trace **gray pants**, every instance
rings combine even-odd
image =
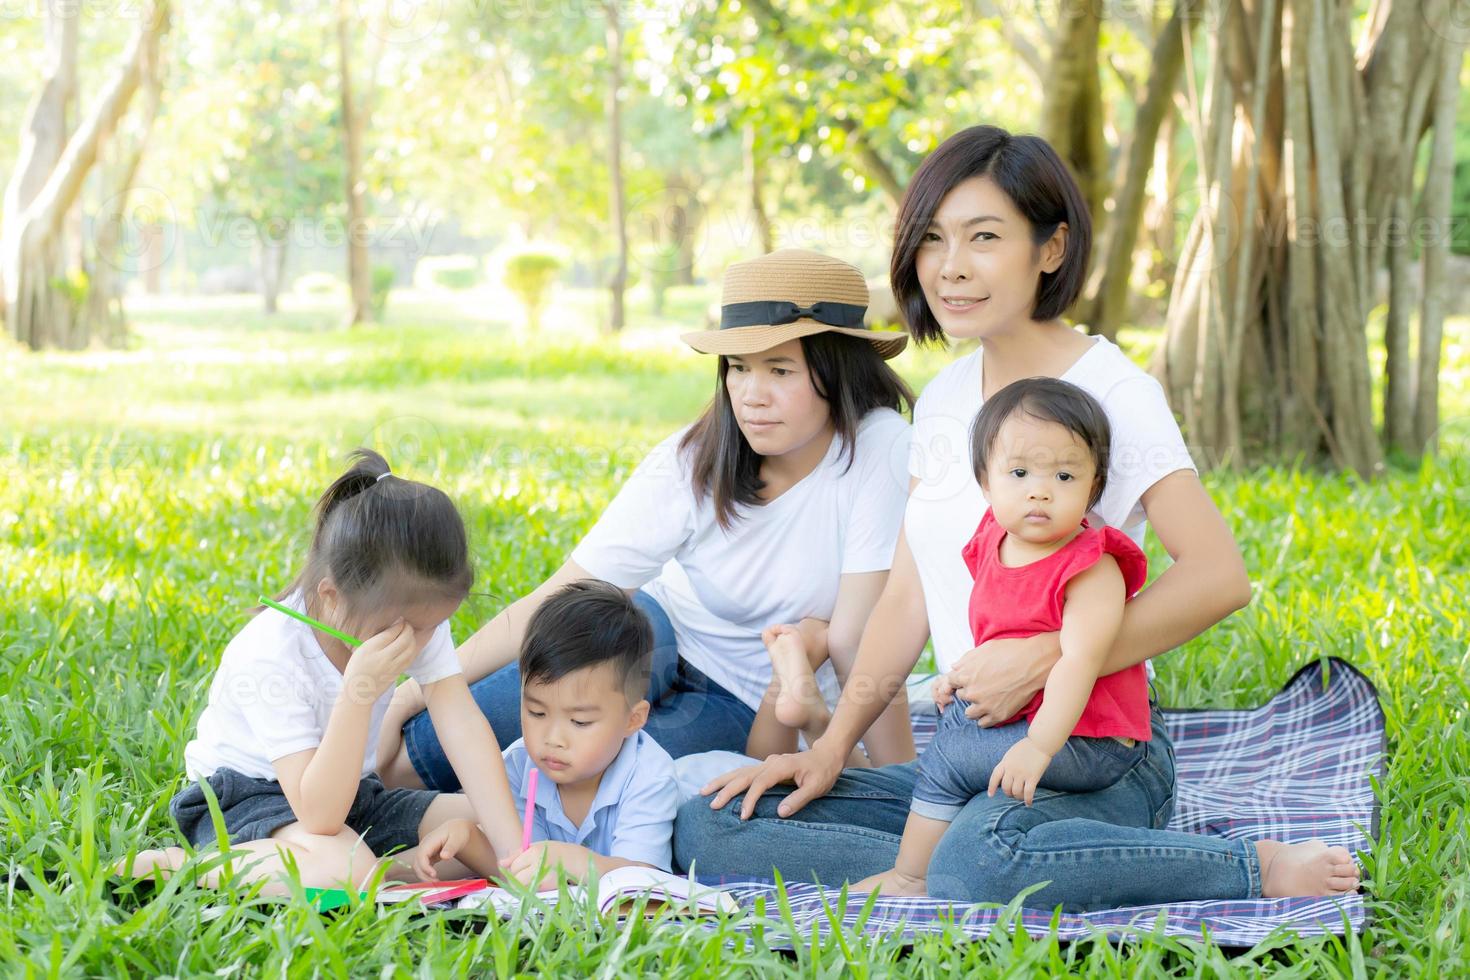
[[[362,778],[344,823],[363,837],[364,844],[379,858],[396,850],[418,846],[418,828],[425,811],[440,793],[431,790],[387,789],[375,774]],[[278,781],[250,777],[230,769],[221,769],[205,779],[216,798],[231,845],[269,838],[274,831],[298,820]],[[201,784],[197,780],[180,791],[170,803],[170,813],[185,839],[197,849],[216,840],[215,828]]]

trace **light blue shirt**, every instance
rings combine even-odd
[[[553,841],[579,844],[600,855],[645,863],[664,870],[671,870],[673,821],[681,799],[672,757],[641,729],[625,739],[621,750],[604,773],[587,816],[579,827],[565,813],[557,784],[544,776],[538,780],[532,841]],[[518,811],[523,814],[532,766],[522,738],[503,750],[503,758]]]

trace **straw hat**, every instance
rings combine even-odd
[[[742,356],[767,350],[789,340],[824,332],[839,333],[869,341],[884,360],[899,354],[909,340],[905,333],[870,330],[862,321],[869,301],[868,287],[860,270],[845,261],[803,249],[781,249],[756,259],[735,263],[727,267],[723,279],[721,326],[718,330],[682,334],[681,338],[698,352]]]

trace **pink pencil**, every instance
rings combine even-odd
[[[539,772],[536,768],[532,768],[529,774],[529,781],[523,827],[522,852],[528,850],[531,845]]]

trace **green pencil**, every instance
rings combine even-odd
[[[362,646],[362,641],[273,600],[262,595],[257,598],[260,603],[328,634],[351,646]]]

